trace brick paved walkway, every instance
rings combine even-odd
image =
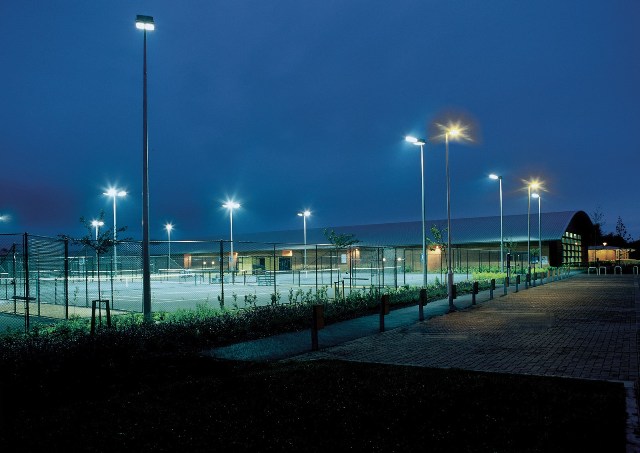
[[[300,355],[297,359],[331,358],[335,359],[446,368],[451,367],[482,371],[569,377],[604,380],[637,381],[639,376],[638,363],[637,312],[640,301],[638,279],[631,276],[594,276],[582,275],[549,285],[540,286],[495,299],[491,302],[389,331],[361,338],[316,352]]]

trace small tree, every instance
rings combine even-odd
[[[324,234],[328,241],[335,247],[336,251],[336,259],[338,255],[338,250],[341,248],[346,248],[356,244],[360,242],[355,236],[354,234],[337,234],[334,230],[328,231],[330,230],[325,229]]]
[[[92,222],[81,216],[80,221],[87,230],[88,233],[80,239],[75,239],[74,242],[90,248],[94,250],[96,255],[98,280],[98,299],[102,299],[101,292],[100,267],[100,256],[105,254],[117,243],[128,240],[128,238],[114,241],[113,236],[113,228],[105,228],[101,231],[96,229],[93,225]],[[104,211],[101,211],[97,221],[104,222]],[[127,227],[121,227],[116,230],[116,232],[124,232]]]
[[[617,236],[621,239],[625,246],[626,245],[632,241],[632,237],[630,235],[627,231],[626,227],[623,222],[620,216],[618,216],[615,229],[616,235]]]
[[[595,210],[590,216],[592,222],[594,226],[594,245],[600,244],[603,234],[602,229],[606,223],[604,219],[604,215],[601,210],[599,205]]]
[[[325,229],[324,234],[328,241],[337,248],[344,248],[356,244],[360,242],[355,236],[354,234],[337,234],[334,230],[328,231],[330,230]]]

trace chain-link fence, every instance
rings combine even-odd
[[[353,291],[374,287],[380,290],[405,286],[423,286],[421,247],[382,247],[361,246],[339,247],[324,244],[264,243],[217,240],[213,241],[152,241],[150,245],[150,272],[152,311],[173,311],[207,305],[218,308],[237,309],[276,303],[294,303],[321,297],[329,300],[344,298]],[[68,318],[73,316],[90,317],[93,301],[108,301],[112,313],[141,313],[143,309],[143,282],[142,249],[140,242],[120,242],[101,254],[89,245],[71,239],[51,238],[24,234],[20,235],[0,235],[0,330],[28,328],[35,323]],[[475,272],[497,272],[500,268],[500,250],[453,248],[451,258],[455,282],[473,279]],[[427,254],[428,283],[440,283],[446,281],[447,255],[436,248]],[[513,255],[512,271],[525,270],[527,252]]]

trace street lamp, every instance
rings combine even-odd
[[[540,185],[537,181],[532,181],[527,185],[528,193],[528,202],[527,223],[528,239],[527,244],[528,266],[528,277],[530,282],[531,270],[531,266],[530,243],[530,211],[531,189],[538,189]]]
[[[539,242],[539,267],[542,268],[542,256],[541,235],[541,197],[539,193],[533,193],[531,197],[539,199],[538,200],[538,226],[539,232],[538,230]]]
[[[228,201],[221,206],[229,210],[230,220],[230,247],[229,266],[231,270],[233,276],[233,269],[235,268],[234,264],[233,241],[233,210],[239,208],[240,204],[234,201]]]
[[[453,303],[453,278],[452,261],[451,238],[451,223],[450,200],[450,182],[449,159],[449,137],[455,138],[460,134],[460,130],[456,127],[450,127],[445,130],[446,163],[446,174],[447,196],[447,244],[448,278],[448,293],[449,311],[455,311],[456,307]]]
[[[99,228],[104,225],[104,221],[94,220],[91,223],[92,226],[95,227],[95,237],[96,241],[98,240]]]
[[[311,214],[310,210],[305,210],[305,211],[297,213],[297,215],[303,217],[303,224],[304,246],[304,268],[306,271],[307,265],[307,249],[306,222],[306,218],[310,216]]]
[[[406,136],[405,139],[408,142],[420,147],[421,171],[421,188],[422,200],[421,204],[422,214],[422,259],[423,281],[423,287],[426,288],[428,280],[427,277],[427,263],[426,240],[425,211],[425,200],[424,177],[424,157],[423,148],[426,143],[426,140],[410,136]]]
[[[499,190],[500,212],[500,266],[501,272],[504,272],[504,247],[503,224],[503,206],[502,183],[502,175],[490,174],[489,178],[499,181]]]
[[[167,274],[168,274],[171,266],[170,261],[171,263],[171,232],[173,228],[173,226],[170,222],[165,225],[165,230],[167,231],[168,239],[168,264],[167,268],[168,270]]]
[[[117,253],[116,249],[117,239],[116,214],[116,199],[119,197],[125,197],[128,192],[114,188],[110,188],[102,194],[113,198],[113,254],[113,264],[114,270],[117,276]]]
[[[145,321],[151,321],[151,296],[150,273],[150,254],[149,231],[149,192],[148,169],[148,140],[147,117],[147,59],[146,55],[147,31],[153,31],[155,28],[154,21],[151,16],[137,15],[136,20],[136,28],[143,30],[143,141],[142,145],[143,157],[143,217],[142,221],[143,233],[143,242],[142,246],[143,258],[143,313]]]

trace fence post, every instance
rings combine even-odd
[[[221,291],[220,298],[220,305],[222,309],[224,306],[224,259],[223,240],[220,240],[219,244],[219,248],[220,256],[219,254],[220,272]]]
[[[64,282],[65,304],[65,319],[68,319],[69,315],[68,310],[69,312],[69,284],[68,286],[69,280],[69,242],[68,238],[64,238]]]
[[[29,262],[28,239],[28,233],[25,232],[23,236],[23,257],[25,277],[25,309],[25,333],[29,332],[29,299],[30,295],[29,276]]]
[[[277,281],[276,274],[277,276],[276,269],[277,271],[276,256],[276,245],[274,242],[273,247],[273,276],[274,290],[274,294],[277,301]]]
[[[427,298],[427,292],[426,288],[422,288],[421,290],[420,288],[419,301],[419,321],[424,321],[424,305],[426,304]]]

